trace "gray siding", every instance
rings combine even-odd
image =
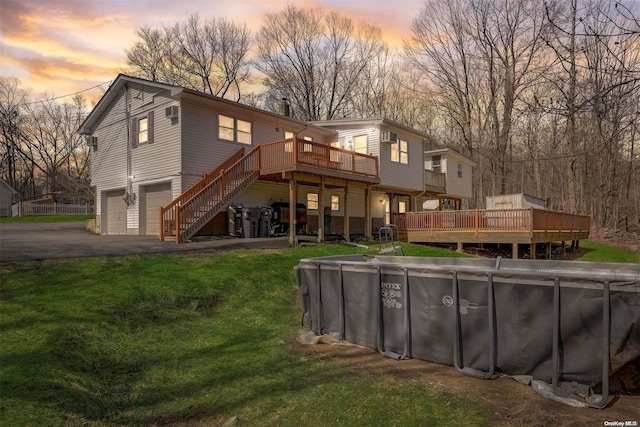
[[[338,129],[339,136],[344,146],[348,140],[360,135],[368,135],[368,155],[379,156],[379,165],[380,185],[415,191],[424,191],[424,154],[422,137],[408,132],[386,127],[382,130],[390,130],[397,133],[399,138],[408,141],[408,165],[397,162],[391,162],[391,144],[380,142],[381,129],[376,123],[367,125],[360,125],[347,129]]]
[[[154,112],[154,144],[142,144],[131,150],[132,180],[133,191],[136,196],[136,202],[127,208],[127,226],[129,234],[137,234],[139,219],[139,186],[159,180],[175,182],[173,189],[174,197],[180,193],[180,127],[179,120],[173,121],[165,117],[165,107],[178,104],[176,100],[171,99],[166,91],[153,87],[130,83],[130,117],[134,118]],[[125,100],[125,93],[123,89],[119,97],[109,106],[96,125],[94,134],[98,139],[98,149],[91,152],[91,184],[97,187],[96,198],[97,215],[101,214],[101,198],[104,191],[127,186],[127,148],[130,143],[129,132],[129,122]]]
[[[417,191],[424,191],[424,153],[422,137],[394,129],[388,129],[397,133],[399,138],[408,141],[408,164],[391,161],[391,144],[385,143],[383,144],[377,141],[380,148],[380,175],[381,185],[410,190]],[[377,135],[379,139],[379,131]]]
[[[286,118],[277,118],[238,106],[231,106],[227,104],[211,102],[204,103],[185,99],[182,102],[182,115],[183,119],[182,134],[183,147],[182,156],[183,190],[185,190],[199,179],[204,174],[214,169],[243,147],[248,151],[257,145],[284,139],[284,131],[298,132],[299,137],[310,136],[317,142],[327,143],[326,137],[312,129],[300,129],[300,123],[288,122]],[[252,145],[218,139],[218,113],[252,123]]]

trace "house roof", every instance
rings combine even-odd
[[[421,136],[425,138],[430,138],[430,135],[418,130],[397,122],[381,117],[376,117],[372,118],[343,119],[324,121],[315,121],[310,123],[320,126],[343,126],[366,125],[385,125],[398,128]]]
[[[4,188],[5,187],[10,190],[11,193],[14,194],[18,192],[5,181],[6,180],[0,179],[0,186],[1,184]]]
[[[426,155],[449,154],[469,164],[473,167],[475,167],[478,165],[474,161],[461,154],[455,150],[450,148],[441,148],[443,149],[438,149],[425,151],[425,155]]]
[[[170,91],[170,96],[178,98],[183,95],[187,95],[199,97],[230,106],[239,107],[252,112],[283,120],[289,121],[294,126],[299,126],[305,128],[312,128],[316,131],[327,136],[334,135],[335,132],[313,124],[295,119],[290,117],[277,114],[269,111],[239,103],[219,97],[179,86],[156,82],[123,74],[119,74],[99,101],[83,122],[78,129],[78,133],[90,136],[93,132],[93,127],[99,119],[111,104],[119,95],[123,87],[128,83],[135,83],[147,86],[152,86]]]

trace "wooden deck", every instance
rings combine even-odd
[[[372,183],[379,183],[378,159],[374,156],[366,155],[314,142],[294,138],[286,140],[258,145],[259,159],[258,167],[261,175],[264,176],[276,173],[289,172],[302,172],[350,180]]]
[[[517,256],[517,245],[543,243],[560,242],[575,242],[589,237],[590,217],[529,208],[531,209],[477,210],[414,212],[393,215],[398,229],[400,240],[417,243],[457,243],[460,250],[463,244],[505,243],[514,244],[514,255]]]

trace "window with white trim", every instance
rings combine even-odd
[[[132,148],[136,148],[139,144],[152,144],[154,141],[154,111],[150,111],[144,116],[139,116],[131,119],[131,136]]]
[[[398,162],[404,164],[408,164],[408,144],[406,140],[398,140],[397,142],[391,145],[391,162]]]
[[[405,201],[399,201],[398,210],[399,213],[406,213],[407,209],[407,202]]]
[[[148,119],[149,118],[145,117],[138,120],[138,143],[141,144],[148,142],[149,137],[148,132]]]
[[[431,169],[435,172],[442,172],[442,164],[441,155],[434,155],[433,157],[432,155]]]
[[[252,144],[252,126],[251,122],[245,121],[220,114],[218,115],[219,121],[219,132],[218,137],[223,140],[232,141],[250,145]]]
[[[462,178],[463,172],[462,165],[463,164],[459,163],[457,165],[457,174],[458,178]]]
[[[307,209],[312,210],[317,210],[318,208],[318,194],[316,193],[307,193]]]
[[[367,154],[368,146],[368,139],[367,135],[360,135],[353,138],[353,149],[355,152],[363,154]]]
[[[334,211],[339,211],[340,209],[340,197],[336,195],[332,195],[331,198],[331,210]]]

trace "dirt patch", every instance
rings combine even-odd
[[[485,403],[486,413],[492,426],[603,426],[605,421],[637,421],[640,425],[640,396],[617,395],[606,409],[600,410],[589,408],[576,408],[549,400],[534,392],[532,388],[508,378],[498,378],[490,380],[481,380],[459,374],[455,368],[448,366],[415,359],[396,361],[382,356],[370,349],[353,346],[320,344],[314,345],[306,345],[295,342],[290,344],[294,352],[311,357],[328,359],[347,366],[351,376],[372,377],[390,375],[398,379],[410,379],[419,382],[435,392],[442,391],[480,399]]]

